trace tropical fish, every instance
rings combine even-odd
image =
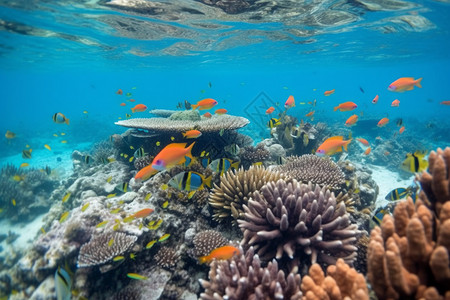
[[[29,163],[25,163],[25,162],[21,164],[20,167],[21,168],[28,167],[29,165]]]
[[[226,114],[228,111],[227,110],[222,108],[223,109],[219,109],[215,110],[215,114],[219,115]]]
[[[371,147],[369,147],[364,151],[364,155],[369,155],[371,151]]]
[[[160,171],[154,168],[153,167],[150,163],[149,165],[141,169],[135,176],[135,180],[139,180],[144,181],[148,179]]]
[[[169,202],[167,199],[164,203],[163,201],[163,204],[160,206],[165,209],[166,208],[168,207],[169,203]]]
[[[115,188],[120,191],[126,193],[128,188],[128,184],[129,183],[125,182],[124,183],[116,185]]]
[[[389,123],[389,119],[387,118],[382,118],[377,124],[377,126],[381,128],[382,127],[383,127],[387,124]]]
[[[379,95],[376,95],[374,99],[372,101],[373,104],[376,104],[377,103],[379,99]]]
[[[64,268],[58,267],[58,268],[55,273],[54,277],[55,283],[55,289],[56,299],[59,300],[70,300],[71,298],[72,280],[68,273]]]
[[[334,93],[335,91],[335,89],[331,89],[333,90],[329,90],[324,92],[324,96],[328,96]]]
[[[100,160],[101,163],[106,164],[110,163],[116,160],[113,158],[101,157]]]
[[[134,157],[139,158],[144,157],[146,154],[144,149],[142,146],[138,148],[134,153]]]
[[[272,105],[271,107],[268,108],[265,112],[266,115],[273,113],[275,109]]]
[[[450,101],[441,101],[440,104],[443,105],[450,105]]]
[[[126,94],[127,97],[131,97],[132,95],[132,93],[128,92]]]
[[[165,234],[158,239],[158,242],[161,242],[167,240],[170,236],[171,235],[167,233]]]
[[[58,112],[59,113],[55,113],[52,118],[55,123],[59,124],[66,123],[68,125],[70,124],[70,120],[67,118],[62,113]]]
[[[8,139],[12,139],[16,137],[16,134],[15,133],[8,130],[7,130],[5,134],[5,137]]]
[[[93,160],[91,156],[89,155],[85,155],[83,156],[83,160],[86,164],[90,164]]]
[[[122,89],[118,89],[116,93],[116,94],[120,95],[124,94],[123,93]]]
[[[337,111],[339,109],[341,111],[349,111],[353,110],[357,108],[357,104],[356,104],[353,102],[348,101],[340,104],[338,106],[334,107],[334,111]]]
[[[312,111],[308,113],[304,116],[308,117],[312,117],[314,115],[315,111]]]
[[[83,213],[86,209],[87,211],[88,206],[89,208],[90,203],[89,202],[85,204],[84,204],[81,209],[81,210]]]
[[[232,168],[237,169],[239,165],[239,162],[233,162],[229,159],[225,158],[221,158],[213,161],[207,167],[215,172],[220,174],[220,176],[224,174],[228,169]]]
[[[396,188],[388,193],[385,197],[386,200],[394,201],[399,200],[405,198],[409,195],[409,193],[408,189],[404,188]]]
[[[392,107],[399,107],[400,101],[397,99],[395,99],[391,104]]]
[[[114,262],[121,261],[125,259],[125,257],[123,256],[115,256],[113,259]]]
[[[156,239],[153,240],[147,243],[145,248],[148,249],[152,248],[153,246],[157,241]]]
[[[120,106],[126,106],[126,104],[127,103],[124,102],[120,103]]]
[[[343,136],[334,136],[325,140],[319,147],[316,152],[316,155],[320,156],[329,155],[336,154],[334,153],[341,152],[343,148],[346,152],[348,144],[351,142],[351,139],[346,141],[343,140]]]
[[[359,88],[362,93],[365,93],[364,89],[360,86]]]
[[[144,199],[146,201],[147,201],[151,198],[152,194],[153,193],[147,193]]]
[[[197,102],[197,104],[191,105],[192,109],[194,110],[198,108],[200,110],[205,110],[210,109],[219,103],[215,100],[211,98],[207,98]]]
[[[234,143],[233,144],[225,146],[224,149],[227,152],[234,156],[235,156],[239,153],[240,149],[238,145]]]
[[[130,279],[143,280],[147,280],[148,278],[148,277],[135,273],[127,273],[127,277],[132,278]]]
[[[207,112],[204,114],[202,115],[207,118],[211,118],[212,117],[211,113]]]
[[[69,215],[69,211],[67,211],[63,213],[60,218],[59,222],[61,223],[65,221],[68,217]]]
[[[31,159],[32,157],[31,152],[32,154],[32,149],[24,149],[22,152],[22,157],[26,159]]]
[[[399,129],[399,133],[402,134],[404,131],[405,130],[405,126],[403,126]]]
[[[15,199],[12,199],[11,201],[13,206],[17,206],[15,205],[17,204]]]
[[[128,101],[131,102],[135,102],[137,100],[133,99],[129,99]]]
[[[268,122],[267,126],[271,129],[277,126],[281,125],[281,124],[280,120],[275,118],[271,118]]]
[[[145,208],[123,219],[125,220],[122,220],[126,223],[130,222],[135,219],[140,218],[144,218],[151,214],[154,210],[150,208]]]
[[[107,199],[115,197],[117,194],[115,193],[110,193],[112,194],[108,194],[106,197]]]
[[[423,151],[415,151],[417,152],[405,154],[407,155],[406,156],[405,160],[401,163],[401,168],[406,171],[413,172],[411,173],[420,172],[426,170],[428,166],[428,162],[425,158],[427,152]]]
[[[372,219],[376,224],[380,226],[384,215],[388,214],[388,210],[387,212],[385,209],[381,209],[377,211],[372,218]]]
[[[402,118],[399,118],[396,123],[397,126],[402,126],[403,122]]]
[[[97,228],[101,228],[105,226],[105,225],[110,221],[106,220],[104,221],[103,221],[97,224],[96,227]]]
[[[47,144],[44,145],[44,146],[47,150],[51,151],[51,147]]]
[[[287,109],[295,106],[295,101],[293,96],[291,94],[286,101],[284,105],[285,108]]]
[[[191,191],[192,190],[202,189],[204,185],[211,187],[211,176],[206,178],[201,174],[196,172],[190,171],[188,172],[183,172],[179,173],[171,178],[168,183],[171,187],[176,188],[179,190]]]
[[[71,195],[71,192],[67,192],[69,193],[66,193],[62,199],[62,203],[64,203],[68,201]]]
[[[186,159],[185,158],[186,156],[192,159],[191,150],[195,143],[194,141],[191,145],[185,148],[186,143],[173,143],[168,145],[159,152],[156,156],[152,162],[151,166],[156,170],[161,171],[172,167],[178,164],[184,163]]]
[[[363,145],[368,146],[369,146],[369,142],[367,140],[363,138],[357,138],[355,139],[363,144]]]
[[[66,144],[67,142],[67,140],[62,140],[61,143]]]
[[[213,259],[220,260],[225,260],[229,259],[235,255],[239,254],[239,249],[235,247],[230,245],[226,245],[215,249],[210,252],[209,255],[199,257],[199,261],[201,264],[206,263],[210,263]]]
[[[108,242],[108,247],[110,247],[114,244],[114,240],[112,237]]]
[[[422,88],[421,84],[422,78],[420,78],[416,80],[414,78],[410,77],[402,77],[393,82],[388,86],[388,90],[394,92],[403,92],[411,90],[413,90],[414,86],[418,86],[416,87]]]
[[[201,136],[203,134],[198,130],[192,129],[194,130],[185,131],[187,132],[182,133],[183,137],[187,139],[197,138]]]
[[[22,176],[15,174],[17,175],[12,176],[12,178],[13,180],[18,182],[24,180],[25,178],[26,177],[22,175]]]
[[[138,104],[136,105],[132,108],[131,109],[132,113],[139,112],[144,112],[147,108],[148,107],[143,104]]]
[[[346,120],[345,124],[346,126],[350,126],[355,125],[358,120],[358,114],[357,116],[356,114],[351,116]]]

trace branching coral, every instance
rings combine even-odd
[[[247,170],[242,169],[230,171],[221,176],[221,180],[219,185],[214,184],[214,187],[208,201],[213,208],[214,212],[213,219],[219,221],[223,221],[232,217],[234,218],[233,222],[238,219],[243,217],[244,212],[242,206],[248,202],[249,198],[253,196],[253,193],[261,188],[265,184],[270,181],[277,181],[277,180],[285,177],[278,172],[268,170],[260,166],[253,166]]]
[[[355,242],[360,234],[357,225],[351,224],[344,203],[337,205],[335,197],[329,190],[310,183],[309,185],[301,184],[294,180],[288,183],[282,179],[275,182],[271,182],[262,187],[260,192],[255,192],[252,197],[244,207],[245,213],[245,220],[238,220],[239,226],[245,235],[241,244],[254,245],[260,255],[271,258],[271,257],[282,258],[285,253],[290,259],[304,255],[310,256],[310,260],[313,264],[318,260],[328,264],[334,264],[338,258],[342,258],[348,263],[352,263],[356,256]]]
[[[338,165],[328,158],[324,158],[314,155],[307,154],[307,155],[287,157],[287,160],[285,164],[277,167],[276,170],[284,174],[301,182],[306,183],[310,182],[335,189],[340,187],[345,181],[345,176],[344,174]]]
[[[193,242],[194,243],[195,251],[196,256],[205,256],[209,254],[213,250],[219,247],[226,245],[228,241],[220,232],[213,230],[205,230],[195,235]]]
[[[450,299],[450,269],[449,265],[450,237],[450,203],[448,174],[450,174],[450,148],[446,148],[445,151],[440,150],[430,153],[429,162],[430,174],[424,172],[420,178],[423,189],[415,203],[411,198],[398,204],[395,209],[393,217],[386,215],[383,219],[381,226],[374,229],[371,234],[371,239],[368,250],[368,277],[377,296],[381,299],[403,299],[407,298],[444,299]]]
[[[90,241],[82,246],[78,258],[78,268],[102,265],[111,261],[116,256],[121,255],[133,246],[138,237],[120,232],[109,232],[98,235],[92,237]]]

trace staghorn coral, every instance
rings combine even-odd
[[[206,291],[200,294],[200,298],[206,300],[229,299],[302,299],[302,294],[300,290],[300,283],[301,279],[299,274],[290,273],[286,276],[284,272],[278,268],[278,264],[275,259],[264,268],[261,266],[261,262],[257,254],[254,253],[253,247],[250,247],[245,254],[242,248],[240,248],[240,253],[229,260],[214,260],[210,266],[210,270],[208,275],[209,281],[200,279],[200,284]]]
[[[301,289],[304,295],[304,299],[309,300],[316,300],[325,299],[336,300],[341,299],[364,300],[369,300],[369,295],[367,285],[364,276],[346,264],[343,259],[338,259],[335,265],[328,266],[326,277],[321,267],[317,264],[312,265],[309,270],[309,275],[302,278]]]
[[[371,239],[368,250],[368,277],[377,296],[381,299],[450,299],[450,269],[449,265],[450,239],[450,206],[448,173],[450,175],[450,147],[443,151],[431,152],[429,158],[429,173],[424,172],[419,178],[423,189],[415,203],[409,198],[396,206],[393,216],[385,215],[380,227],[376,227],[371,233]]]
[[[154,258],[158,266],[168,269],[171,269],[176,266],[177,263],[179,259],[179,255],[175,249],[167,247],[161,247],[155,255]]]
[[[338,189],[345,181],[345,176],[337,164],[328,158],[323,158],[315,155],[307,154],[307,155],[287,157],[285,164],[277,167],[276,170],[284,174],[301,182],[306,183],[310,182],[334,189]]]
[[[220,185],[215,184],[208,200],[214,211],[213,219],[220,222],[233,217],[233,224],[235,224],[236,220],[243,217],[244,212],[242,206],[248,202],[249,198],[253,196],[253,193],[261,188],[265,184],[270,181],[275,181],[285,177],[278,172],[269,170],[268,170],[261,166],[253,166],[246,170],[242,168],[238,170],[230,170],[221,176]]]
[[[203,133],[210,132],[218,132],[222,130],[230,130],[242,128],[248,124],[250,121],[243,117],[234,116],[228,115],[215,115],[209,119],[203,119],[198,121],[180,120],[171,120],[163,118],[138,118],[118,121],[114,124],[126,127],[158,132],[177,133],[191,129],[194,127]]]
[[[344,202],[337,206],[335,196],[327,189],[311,184],[305,185],[294,180],[288,183],[281,179],[276,182],[270,182],[261,188],[259,192],[255,192],[252,197],[244,207],[245,215],[245,220],[238,220],[239,226],[245,235],[241,243],[255,246],[259,255],[270,258],[275,256],[278,260],[285,254],[292,259],[304,259],[304,255],[308,256],[310,261],[314,264],[317,260],[328,264],[334,264],[338,258],[342,258],[348,263],[352,263],[357,255],[355,243],[360,233],[355,224],[351,224]]]
[[[133,246],[138,237],[120,232],[109,232],[94,236],[93,236],[89,242],[81,246],[78,258],[78,267],[81,268],[102,265],[111,261],[116,256],[121,255]],[[114,241],[110,247],[108,244],[112,240]]]
[[[219,247],[226,245],[228,242],[226,238],[219,232],[214,230],[205,230],[195,235],[193,240],[194,246],[194,251],[196,256],[205,256],[209,254],[213,250]]]

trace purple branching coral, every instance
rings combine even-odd
[[[338,258],[342,258],[350,265],[357,256],[355,244],[360,233],[356,224],[351,224],[344,202],[337,204],[334,194],[325,188],[310,184],[306,185],[293,180],[288,183],[281,179],[276,182],[271,182],[262,187],[260,192],[255,192],[252,197],[244,207],[245,213],[245,220],[238,220],[239,225],[244,234],[241,244],[254,246],[260,256],[270,259],[274,257],[280,259],[285,254],[292,259],[304,255],[310,256],[310,260],[312,264],[318,260],[327,264],[334,264]]]
[[[204,300],[229,299],[293,299],[302,299],[302,293],[300,290],[301,278],[299,274],[294,273],[290,273],[286,276],[284,272],[278,268],[278,264],[275,259],[264,268],[261,265],[258,255],[254,253],[253,247],[250,247],[244,255],[242,247],[240,250],[240,254],[233,257],[229,260],[215,260],[210,264],[209,281],[200,279],[200,283],[205,290],[199,297]]]

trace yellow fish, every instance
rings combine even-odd
[[[58,134],[54,133],[53,135],[54,137],[58,137]]]
[[[167,208],[169,204],[169,201],[167,200],[162,204],[162,208]]]
[[[62,199],[62,203],[64,203],[68,201],[71,195],[71,192],[68,192]]]
[[[106,197],[107,199],[115,197],[117,193],[113,193],[115,194],[108,194]]]
[[[23,176],[15,175],[12,177],[13,180],[18,182],[25,179],[24,178]]]
[[[67,140],[62,140],[61,143],[66,144],[67,142]]]
[[[114,263],[115,262],[120,261],[125,259],[125,257],[123,256],[117,256],[113,258]]]
[[[59,222],[61,223],[65,221],[68,217],[69,215],[69,211],[67,211],[63,213],[60,218]]]
[[[63,132],[60,133],[61,136],[65,136],[66,134]]]
[[[29,163],[22,163],[20,166],[20,168],[28,167],[29,165]]]
[[[151,193],[147,193],[149,194],[146,194],[145,199],[145,201],[148,201],[150,198],[152,194]]]
[[[15,206],[16,206],[16,200],[14,199],[12,199],[12,205]]]
[[[82,213],[83,212],[88,208],[90,204],[88,203],[87,203],[83,205],[81,209]]]
[[[96,225],[96,228],[100,228],[105,226],[109,221],[107,220],[104,221]]]
[[[47,150],[51,151],[51,147],[47,144],[44,145],[44,146]]]
[[[170,236],[171,235],[167,233],[165,234],[158,239],[159,243],[160,242],[167,240]]]
[[[132,278],[130,279],[143,280],[147,280],[148,278],[148,277],[135,273],[127,273],[127,277]]]
[[[112,238],[111,238],[108,243],[108,247],[111,247],[113,244],[114,243],[114,239]]]
[[[108,183],[110,183],[113,177],[111,176],[109,176],[106,181]]]
[[[46,232],[44,228],[42,226],[40,229],[43,234],[47,233]]]
[[[119,212],[120,212],[121,208],[117,208],[115,209],[110,211],[110,213],[115,214]]]
[[[157,241],[156,239],[154,240],[153,240],[148,243],[147,244],[145,248],[148,249],[152,248],[153,246]]]

